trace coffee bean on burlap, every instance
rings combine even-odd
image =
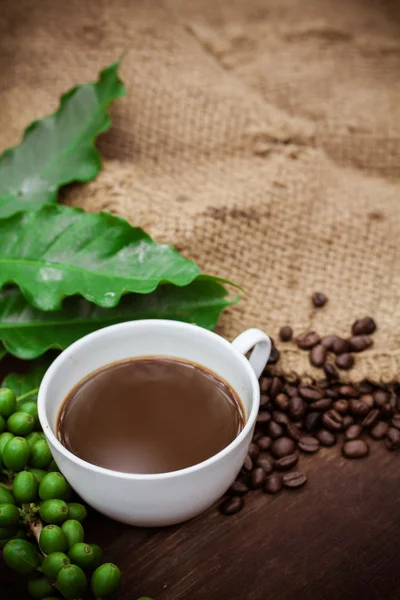
[[[333,344],[334,344],[336,340],[340,339],[339,336],[335,335],[327,335],[322,338],[321,342],[324,347],[329,351],[333,351]]]
[[[341,385],[338,389],[339,395],[345,398],[353,398],[358,396],[357,392],[354,387],[355,386],[347,385]]]
[[[362,422],[361,426],[367,429],[371,428],[376,424],[379,419],[380,415],[380,413],[379,409],[372,409],[365,417]]]
[[[357,320],[353,323],[352,328],[352,332],[353,336],[360,335],[366,335],[374,333],[376,329],[376,324],[373,318],[367,316],[367,317]]]
[[[338,388],[329,388],[325,390],[325,396],[334,401],[340,399],[341,396]]]
[[[252,471],[250,475],[250,487],[253,489],[257,489],[261,488],[264,484],[267,476],[266,472],[263,468],[259,467],[255,467]]]
[[[357,335],[359,336],[354,336],[349,339],[350,351],[355,352],[361,352],[369,348],[373,345],[373,341],[371,337],[367,335]]]
[[[351,459],[362,458],[368,455],[369,451],[369,447],[367,443],[363,440],[359,439],[354,439],[356,440],[347,441],[343,444],[342,448],[342,452],[345,457]]]
[[[298,447],[302,452],[309,453],[314,453],[318,451],[319,447],[319,442],[317,438],[310,436],[302,436],[298,443]]]
[[[373,394],[374,400],[377,407],[383,407],[388,401],[390,397],[390,394],[386,391],[382,389],[379,389],[373,392]]]
[[[272,420],[268,423],[267,428],[267,433],[272,439],[276,439],[282,436],[283,434],[283,430],[282,426],[277,423],[273,420]]]
[[[261,393],[267,394],[269,391],[271,383],[271,379],[270,379],[266,377],[261,377],[260,382],[260,389]]]
[[[260,450],[257,444],[253,442],[249,445],[248,454],[252,460],[256,458],[257,458],[258,454],[259,456]]]
[[[271,420],[271,416],[270,412],[264,410],[259,412],[256,418],[256,423],[259,424],[263,424],[267,423]]]
[[[236,496],[228,498],[220,505],[220,511],[223,515],[230,516],[235,514],[242,510],[244,506],[244,501],[242,497]]]
[[[309,358],[311,364],[316,367],[322,367],[324,364],[326,360],[327,356],[327,351],[322,344],[317,344],[317,345],[313,347],[310,351]]]
[[[303,486],[307,481],[306,475],[299,471],[292,471],[294,472],[285,473],[283,476],[283,480],[284,486],[290,489],[295,489]]]
[[[260,409],[266,409],[270,404],[270,397],[266,394],[261,394],[260,397]]]
[[[312,411],[317,411],[322,412],[327,410],[331,408],[332,404],[332,400],[328,398],[323,398],[319,400],[308,405],[309,410]]]
[[[336,437],[332,432],[325,429],[320,429],[316,434],[316,436],[321,446],[330,447],[336,444]]]
[[[277,470],[281,471],[285,471],[290,469],[297,464],[298,460],[298,454],[294,453],[283,457],[275,461],[274,468]]]
[[[374,396],[371,394],[364,394],[359,397],[359,400],[365,404],[371,409],[374,408],[375,404]]]
[[[271,348],[270,357],[269,355],[268,361],[268,365],[272,365],[277,363],[280,357],[280,353],[278,349],[273,345]]]
[[[344,354],[339,354],[336,356],[335,363],[337,367],[343,370],[348,370],[352,368],[354,364],[354,357],[349,353],[342,353]]]
[[[272,379],[271,385],[269,390],[269,394],[272,399],[274,399],[282,390],[283,392],[283,384],[279,378],[275,376]]]
[[[231,495],[243,496],[247,494],[249,492],[249,488],[244,482],[238,481],[234,481],[230,488],[229,487],[228,493]]]
[[[348,441],[354,440],[360,437],[362,433],[362,428],[359,424],[355,424],[353,425],[352,425],[346,429],[344,435],[344,439]]]
[[[286,394],[290,397],[293,397],[298,395],[297,386],[289,384],[286,384],[285,386],[285,390]]]
[[[322,415],[322,420],[325,426],[328,430],[335,431],[340,431],[343,427],[343,418],[335,409],[331,409]]]
[[[397,414],[393,416],[391,420],[391,425],[396,428],[399,429],[400,429],[400,414]]]
[[[354,417],[348,414],[343,416],[343,429],[347,429],[349,427],[354,424]]]
[[[267,477],[263,490],[267,493],[274,494],[275,494],[279,493],[282,489],[283,485],[282,477],[278,473],[274,473]]]
[[[390,427],[386,435],[385,443],[387,447],[390,451],[394,451],[399,449],[400,447],[400,432],[397,428],[391,427]]]
[[[306,406],[304,400],[299,396],[292,396],[289,401],[289,415],[293,420],[297,420],[301,419],[304,415],[306,410]]]
[[[350,343],[348,340],[338,337],[334,340],[332,347],[332,351],[336,354],[339,355],[350,352]]]
[[[389,418],[394,414],[394,409],[390,402],[386,402],[382,408],[381,410],[382,416]]]
[[[287,414],[281,411],[276,410],[272,412],[272,416],[273,420],[280,425],[285,428],[289,422],[289,418]]]
[[[270,437],[262,435],[257,441],[257,444],[261,451],[262,450],[267,450],[270,448],[272,441],[272,440]]]
[[[275,406],[281,410],[285,412],[288,408],[289,404],[289,398],[286,393],[280,392],[276,397],[274,401]]]
[[[293,335],[293,331],[291,327],[289,326],[285,326],[281,328],[279,332],[279,337],[282,342],[287,342],[291,340]]]
[[[371,383],[367,381],[364,381],[359,384],[358,388],[360,395],[365,394],[373,393],[374,389],[374,387]]]
[[[333,365],[331,364],[325,364],[323,367],[324,373],[328,381],[334,381],[339,380],[339,375],[337,371]]]
[[[263,436],[263,432],[259,429],[258,428],[254,431],[252,440],[255,444],[259,438]]]
[[[328,299],[328,297],[324,294],[320,292],[314,292],[312,296],[312,302],[314,306],[314,307],[318,308],[322,307],[327,303]]]
[[[386,435],[389,429],[389,425],[387,422],[383,421],[378,421],[369,432],[370,436],[376,440],[380,440],[384,438]]]
[[[297,441],[299,440],[301,436],[301,432],[296,424],[289,422],[286,428],[287,435],[288,434],[293,440]]]
[[[320,342],[320,337],[317,333],[313,331],[308,332],[303,334],[297,337],[296,341],[298,348],[305,350],[309,350]]]
[[[247,471],[251,471],[253,467],[253,462],[250,456],[248,454],[245,459],[243,464],[243,468]]]
[[[319,425],[322,418],[322,413],[318,412],[311,412],[306,415],[304,424],[307,431],[313,431],[318,428]]]
[[[305,400],[308,402],[313,402],[323,398],[323,394],[322,391],[317,388],[312,386],[300,385],[298,388],[299,395]]]
[[[397,396],[396,399],[396,409],[400,414],[400,396]]]
[[[357,399],[351,399],[349,402],[349,409],[351,414],[356,417],[364,417],[369,411],[369,410],[368,406],[359,400]]]
[[[348,412],[349,408],[349,402],[345,399],[341,399],[336,401],[333,403],[333,408],[338,412],[343,415],[344,415]]]
[[[294,441],[290,438],[285,436],[275,440],[272,444],[270,450],[272,455],[276,458],[280,458],[294,452],[296,445]]]
[[[267,475],[271,473],[272,473],[273,469],[274,469],[273,462],[271,458],[268,454],[263,452],[257,458],[255,462],[256,466],[261,468],[265,471]]]

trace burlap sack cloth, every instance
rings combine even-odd
[[[399,376],[400,368],[400,36],[400,10],[394,2],[351,0],[171,0],[162,1],[11,0],[0,5],[0,147],[18,144],[24,126],[56,109],[59,95],[76,83],[94,80],[99,70],[126,52],[121,72],[129,93],[112,108],[113,128],[99,143],[106,160],[103,172],[94,183],[69,190],[65,201],[92,211],[108,209],[145,228],[156,240],[174,243],[186,256],[197,260],[204,271],[232,279],[246,289],[247,295],[221,318],[221,330],[229,339],[251,325],[263,328],[276,339],[280,325],[291,324],[298,334],[311,328],[323,334],[336,332],[347,335],[355,318],[371,314],[379,325],[373,349],[360,355],[350,377],[389,381]],[[321,372],[311,368],[306,354],[291,344],[281,344],[281,370],[289,374],[319,377]],[[317,289],[329,295],[329,305],[317,311],[311,309],[310,294]]]

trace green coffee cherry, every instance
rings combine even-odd
[[[29,445],[23,437],[12,437],[6,444],[2,452],[2,457],[5,467],[14,471],[22,471],[27,464],[30,452]]]
[[[25,540],[19,539],[13,539],[6,544],[3,550],[3,558],[5,563],[11,568],[19,572],[26,574],[33,573],[40,564],[39,556],[34,545]]]
[[[3,503],[10,504],[16,504],[15,498],[9,490],[5,488],[0,485],[0,504],[5,504]]]
[[[65,553],[56,551],[50,554],[45,558],[41,566],[43,572],[49,579],[54,580],[56,579],[57,575],[61,568],[67,565],[71,562],[69,558]]]
[[[39,575],[37,576],[32,576],[29,581],[27,586],[29,594],[34,598],[39,600],[49,594],[53,593],[54,589],[45,577]]]
[[[3,416],[0,415],[0,434],[4,432],[6,428],[6,422]]]
[[[17,403],[15,394],[10,389],[4,388],[0,388],[0,415],[7,418],[13,413],[17,410]]]
[[[84,538],[84,530],[81,524],[77,520],[73,520],[69,519],[63,523],[61,527],[65,534],[68,542],[68,549],[71,549],[76,543],[83,542]]]
[[[34,443],[40,440],[45,439],[43,433],[38,431],[33,431],[29,434],[25,438],[29,445],[29,446],[31,450],[34,444]]]
[[[121,582],[121,574],[119,568],[115,565],[111,563],[105,563],[95,570],[92,576],[91,583],[91,587],[94,595],[98,598],[110,596],[118,590]]]
[[[69,514],[68,512],[69,519],[78,520],[76,521],[83,522],[87,516],[87,510],[85,506],[80,503],[76,503],[72,502],[74,503],[68,503],[68,508]]]
[[[8,526],[0,527],[0,539],[12,538],[18,531],[18,525],[14,525],[12,526]]]
[[[63,567],[59,572],[57,576],[56,583],[58,588],[64,597],[68,600],[74,600],[81,597],[85,592],[87,588],[87,580],[85,574],[77,565],[70,564]]]
[[[56,524],[60,524],[68,519],[68,507],[66,503],[62,500],[56,499],[45,500],[45,501],[41,503],[39,510],[40,517],[47,523]]]
[[[46,469],[52,460],[51,452],[46,440],[42,439],[35,442],[32,447],[31,452],[30,461],[30,465],[35,468]]]
[[[36,499],[38,487],[38,482],[36,478],[33,473],[26,471],[22,471],[17,473],[14,479],[12,487],[13,494],[18,503],[22,504],[25,503],[31,503]]]
[[[27,401],[20,404],[18,406],[18,410],[30,414],[34,419],[34,429],[40,429],[40,423],[38,413],[37,403],[32,401]]]
[[[103,551],[101,547],[95,544],[92,544],[90,545],[96,558],[95,559],[97,563],[97,566],[100,565],[103,557]]]
[[[48,472],[45,476],[41,482],[39,488],[39,495],[42,500],[57,499],[61,499],[67,502],[70,498],[72,490],[70,485],[62,474],[58,472]]]
[[[8,504],[4,503],[0,505],[0,527],[9,526],[15,525],[19,523],[20,517],[20,513],[17,507],[13,504]]]
[[[40,485],[40,483],[44,477],[47,473],[46,471],[42,469],[30,468],[27,470],[30,472],[34,475]]]
[[[13,434],[12,434],[9,432],[4,432],[0,434],[0,455],[1,457],[4,449],[4,448],[8,441],[9,441],[14,438]]]
[[[16,436],[23,436],[27,435],[32,432],[35,424],[34,417],[26,412],[19,411],[14,413],[8,418],[7,422],[7,426],[8,430]]]
[[[66,553],[68,544],[66,536],[65,535],[61,528],[56,525],[48,525],[43,528],[40,534],[39,540],[39,544],[41,549],[43,553],[49,555],[56,552]]]
[[[98,567],[100,563],[97,551],[94,551],[91,546],[91,545],[83,543],[77,543],[69,550],[68,555],[72,563],[76,564],[84,570],[92,570]]]

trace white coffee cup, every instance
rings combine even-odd
[[[142,320],[119,324],[102,329],[79,340],[58,356],[48,370],[41,384],[38,397],[39,418],[56,463],[77,493],[92,507],[109,517],[127,524],[145,526],[163,526],[177,523],[191,518],[205,510],[221,497],[234,480],[244,461],[253,432],[259,407],[259,378],[269,358],[271,343],[267,335],[258,329],[248,329],[230,343],[216,334],[194,325],[168,320]],[[58,441],[56,428],[60,408],[71,389],[86,376],[105,365],[128,358],[141,356],[170,356],[188,360],[206,367],[227,381],[238,394],[245,410],[246,424],[234,441],[217,454],[199,464],[174,472],[158,474],[135,474],[119,472],[93,465],[75,456]],[[243,355],[254,347],[249,362]]]

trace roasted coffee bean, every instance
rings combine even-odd
[[[374,320],[370,317],[364,317],[366,318],[359,319],[354,322],[352,326],[352,333],[354,336],[359,335],[371,334],[375,332],[376,328],[376,324]]]
[[[321,412],[329,409],[332,405],[332,400],[328,398],[323,398],[319,400],[310,404],[309,405],[309,409],[313,411],[321,411]]]
[[[354,336],[349,339],[350,347],[350,351],[355,352],[361,352],[372,346],[373,342],[372,338],[370,336],[366,335],[356,335],[358,336]]]
[[[308,402],[313,402],[323,398],[323,394],[320,390],[315,387],[310,386],[300,385],[298,388],[299,395],[305,400]]]
[[[368,406],[359,400],[357,399],[351,399],[349,402],[349,409],[351,414],[357,417],[358,416],[363,417],[367,414],[369,410]]]
[[[359,397],[359,400],[365,404],[370,409],[372,409],[375,405],[375,403],[374,396],[370,394],[364,394]]]
[[[298,427],[293,423],[288,423],[287,427],[286,428],[287,433],[293,440],[297,441],[301,438],[301,433]]]
[[[356,440],[347,441],[343,444],[342,448],[342,452],[345,457],[351,459],[362,458],[368,455],[369,451],[369,447],[367,443],[363,440],[359,439],[354,439]]]
[[[285,326],[281,328],[279,332],[279,337],[282,342],[287,342],[291,340],[293,335],[293,331],[291,327],[289,326]]]
[[[336,442],[336,436],[331,432],[325,429],[320,429],[316,434],[316,436],[318,440],[322,446],[330,447],[333,446]]]
[[[339,337],[338,337],[334,340],[333,344],[332,349],[335,354],[339,355],[350,352],[350,345],[349,341]]]
[[[306,410],[306,406],[304,400],[299,396],[295,396],[290,398],[289,403],[289,413],[292,419],[296,420],[301,419],[304,415]]]
[[[264,487],[264,490],[266,493],[275,494],[279,493],[282,489],[283,485],[282,477],[277,473],[274,473],[267,477]]]
[[[336,335],[326,335],[328,336],[324,336],[321,341],[322,345],[329,351],[333,351],[333,346],[334,342],[338,339],[341,339]]]
[[[377,407],[383,407],[388,401],[390,397],[390,395],[387,391],[380,389],[376,390],[373,394],[374,400]]]
[[[244,501],[242,497],[236,496],[228,498],[220,505],[220,511],[223,515],[230,516],[235,514],[242,510],[244,506]]]
[[[342,354],[338,354],[336,357],[335,363],[337,367],[343,370],[348,370],[352,368],[354,364],[354,357],[349,353],[344,353]]]
[[[340,431],[343,426],[343,418],[338,412],[332,409],[324,413],[322,417],[322,421],[327,429],[333,431]]]
[[[370,431],[370,436],[376,440],[380,440],[384,438],[389,430],[389,424],[383,421],[378,421],[373,427]]]
[[[285,393],[281,392],[276,397],[274,401],[276,407],[283,411],[287,411],[289,404],[289,399],[287,395]]]
[[[327,351],[322,344],[318,344],[312,348],[310,352],[309,359],[311,364],[316,367],[322,367],[324,364],[326,360],[327,356]]]
[[[299,458],[297,454],[293,453],[283,457],[277,460],[274,465],[275,469],[281,471],[285,471],[290,469],[297,464]]]
[[[270,357],[269,355],[268,361],[268,365],[272,365],[277,363],[280,357],[280,353],[278,349],[273,345],[271,348]]]
[[[344,436],[345,440],[350,441],[354,440],[358,438],[359,438],[362,433],[362,428],[360,425],[354,424],[356,425],[352,425],[345,430]]]
[[[396,399],[396,409],[399,413],[400,411],[400,396],[397,396]]]
[[[396,428],[392,427],[388,429],[388,431],[386,435],[385,443],[388,449],[392,451],[398,450],[400,447],[400,431]]]
[[[400,429],[400,414],[397,414],[393,416],[391,420],[391,425],[396,428],[399,429]]]
[[[285,487],[293,489],[298,488],[302,486],[307,482],[307,478],[305,474],[304,474],[299,471],[293,471],[295,472],[290,472],[283,475],[283,482]]]
[[[390,402],[386,402],[388,403],[385,403],[381,410],[383,416],[389,418],[394,414],[394,409]]]
[[[325,396],[331,399],[332,400],[336,400],[340,398],[340,396],[339,389],[335,389],[331,388],[325,390]]]
[[[243,468],[247,471],[251,471],[253,467],[253,462],[250,456],[248,454],[245,459],[243,464]]]
[[[248,453],[248,454],[253,461],[259,455],[260,451],[260,450],[257,444],[252,442],[249,446]]]
[[[327,303],[328,299],[326,295],[320,292],[314,292],[312,296],[312,302],[314,306],[314,307],[318,308],[322,307]]]
[[[275,440],[272,444],[270,450],[272,454],[275,458],[280,458],[289,454],[293,453],[295,449],[295,442],[290,438],[285,436]]]
[[[263,436],[263,434],[262,430],[258,429],[256,429],[253,434],[252,442],[257,442],[258,439]]]
[[[272,441],[272,440],[270,437],[262,435],[257,441],[257,444],[261,451],[262,450],[267,450],[270,448]]]
[[[339,380],[339,375],[337,371],[333,365],[329,364],[325,364],[323,367],[325,376],[328,380],[329,381],[334,381]]]
[[[250,477],[250,487],[253,489],[257,489],[261,488],[264,484],[267,476],[266,472],[263,468],[259,467],[256,468],[252,470]]]
[[[377,422],[379,418],[380,414],[380,413],[379,409],[372,409],[366,416],[363,420],[361,424],[361,426],[367,429],[369,429],[373,427]]]
[[[295,385],[287,384],[285,386],[285,391],[289,397],[293,397],[298,395],[297,387]]]
[[[343,428],[346,429],[349,427],[354,424],[354,417],[353,417],[350,415],[345,415],[343,418]]]
[[[373,392],[374,390],[374,388],[372,384],[371,385],[368,381],[364,381],[359,384],[358,389],[360,394],[369,394]]]
[[[261,394],[260,399],[260,409],[264,408],[265,410],[270,404],[270,399],[268,395],[266,394]]]
[[[283,427],[274,421],[272,420],[268,423],[267,428],[267,432],[269,436],[273,439],[277,439],[283,435]]]
[[[272,417],[274,421],[283,427],[286,427],[289,422],[289,417],[283,412],[276,410],[272,412]]]
[[[309,350],[320,342],[320,337],[316,332],[312,331],[305,333],[297,337],[296,341],[298,347],[304,350]]]
[[[261,424],[268,423],[271,419],[271,414],[267,411],[260,411],[257,416],[256,421],[256,423]]]
[[[278,377],[277,378],[276,376],[272,378],[272,380],[269,392],[270,397],[274,399],[282,390],[283,392],[283,385],[281,381]]]
[[[273,461],[272,461],[270,456],[267,454],[263,452],[257,457],[256,462],[256,466],[261,468],[268,474],[272,473],[274,467],[273,466]]]
[[[354,387],[350,385],[341,385],[338,389],[339,392],[342,397],[348,398],[352,398],[357,397],[357,393]]]
[[[260,389],[261,393],[268,394],[271,384],[271,379],[270,379],[266,377],[261,377],[260,382]]]
[[[349,408],[349,402],[345,399],[341,399],[336,401],[333,403],[333,408],[338,412],[343,415],[344,415],[348,412]]]
[[[298,446],[300,450],[306,453],[314,453],[318,451],[319,447],[319,443],[318,439],[311,436],[302,436],[298,443]]]
[[[230,488],[229,487],[228,493],[231,495],[242,496],[246,495],[249,491],[249,487],[243,482],[239,481],[234,481]]]
[[[311,412],[306,415],[305,420],[305,429],[310,432],[313,431],[318,428],[319,425],[322,417],[322,413],[318,412]]]

